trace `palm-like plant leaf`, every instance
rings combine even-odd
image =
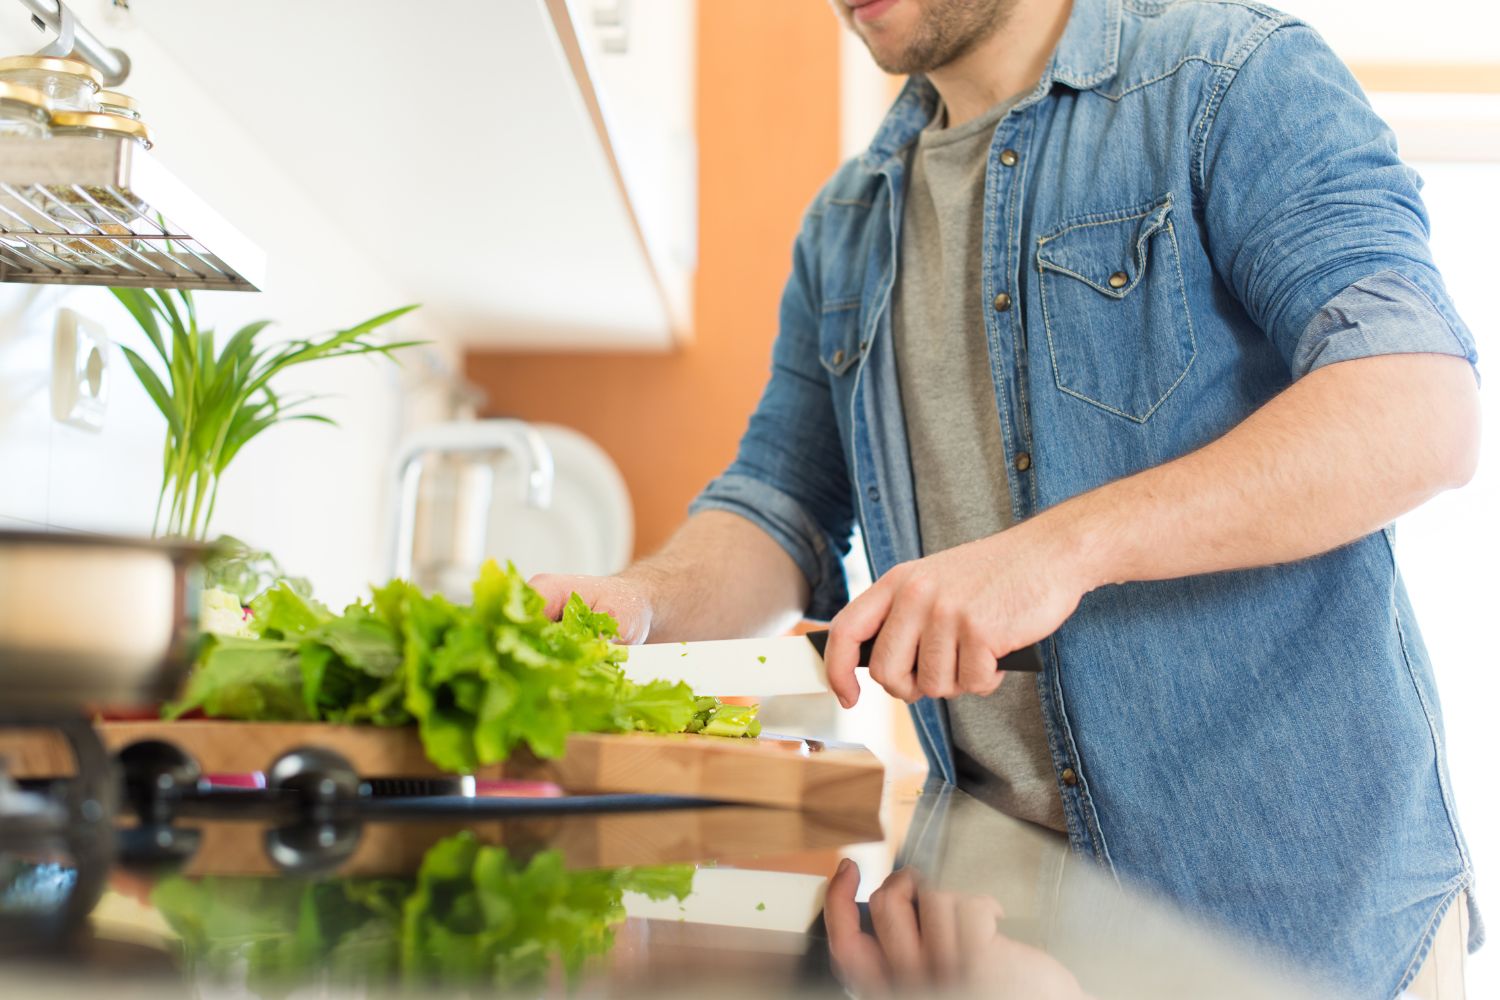
[[[148,295],[142,290],[133,288],[112,288],[111,291],[131,314],[155,348],[158,354],[165,363],[170,361],[156,317],[154,307]]]
[[[129,364],[149,396],[167,421],[171,432],[175,435],[180,435],[182,431],[180,418],[176,411],[172,397],[157,375],[137,352],[122,345],[121,349],[125,355]]]
[[[111,289],[138,324],[165,366],[164,376],[135,350],[122,346],[128,364],[169,426],[163,448],[163,481],[158,507],[158,528],[163,505],[167,506],[167,533],[205,538],[216,500],[218,480],[245,445],[276,424],[296,420],[338,426],[330,417],[301,409],[324,396],[316,393],[286,399],[273,388],[272,380],[294,365],[374,353],[394,360],[394,352],[425,341],[374,342],[367,335],[416,308],[408,306],[386,312],[320,339],[296,338],[273,347],[257,348],[256,339],[272,321],[262,320],[244,325],[218,349],[214,330],[201,328],[192,292],[145,291],[137,289]]]

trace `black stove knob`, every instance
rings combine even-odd
[[[303,747],[289,751],[276,760],[266,774],[267,787],[274,792],[293,795],[303,806],[319,811],[348,806],[369,795],[369,787],[359,777],[347,760],[335,752],[315,747]]]
[[[361,780],[349,762],[337,753],[318,747],[301,747],[288,752],[277,759],[266,773],[267,787],[273,794],[290,798],[301,807],[301,820],[266,831],[265,842],[266,855],[283,871],[302,874],[315,874],[334,871],[352,855],[359,841],[361,828],[355,815],[356,804],[370,796],[370,786]]]
[[[301,875],[320,875],[333,873],[353,855],[358,845],[362,828],[358,820],[347,818],[342,820],[324,821],[309,820],[273,828],[266,832],[264,843],[266,854],[281,871]]]
[[[202,789],[204,780],[197,762],[174,744],[158,740],[145,740],[128,745],[118,753],[116,759],[123,773],[126,796],[143,826],[169,826],[175,804]]]

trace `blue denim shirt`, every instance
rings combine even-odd
[[[982,301],[1009,293],[1011,309],[986,311],[985,329],[1014,516],[1018,520],[1092,488],[1164,462],[1218,438],[1296,379],[1325,364],[1372,355],[1428,351],[1477,359],[1474,345],[1431,262],[1418,180],[1349,73],[1314,31],[1288,15],[1242,0],[1075,0],[1073,15],[1040,83],[995,128],[985,185]],[[1395,565],[1390,529],[1297,564],[1100,588],[1041,646],[1046,669],[1036,678],[1056,771],[1072,844],[1124,878],[1147,883],[1343,980],[1367,996],[1393,996],[1418,968],[1439,918],[1472,878],[1454,810],[1433,673]],[[911,79],[866,153],[842,167],[812,204],[797,240],[767,387],[733,464],[693,505],[735,512],[761,526],[795,558],[812,586],[811,617],[831,617],[848,599],[841,564],[856,522],[877,575],[922,552],[889,323],[908,153],[938,100],[927,80]],[[952,782],[955,768],[943,704],[927,700],[912,708],[933,771]]]

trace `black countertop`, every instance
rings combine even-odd
[[[461,995],[710,996],[934,994],[1032,998],[1122,997],[1275,998],[1326,996],[1294,981],[1278,964],[1138,893],[1123,888],[1050,835],[1001,815],[952,787],[889,781],[878,818],[664,802],[516,803],[510,808],[464,799],[428,800],[419,815],[394,805],[310,823],[265,809],[207,808],[174,817],[170,827],[130,829],[96,840],[0,842],[0,997]]]

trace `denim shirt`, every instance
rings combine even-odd
[[[984,328],[1016,521],[1090,489],[1170,460],[1220,437],[1296,379],[1326,364],[1373,355],[1422,352],[1478,357],[1431,261],[1417,175],[1398,159],[1393,136],[1318,34],[1294,18],[1243,0],[1080,0],[1040,82],[996,126],[985,184],[982,300],[991,303]],[[1433,674],[1394,560],[1390,528],[1297,564],[1100,588],[1041,646],[1045,668],[1036,680],[1072,844],[1123,879],[1143,882],[1373,996],[1394,996],[1418,968],[1441,916],[1472,880],[1454,809]],[[796,241],[768,385],[729,470],[708,486],[693,508],[729,510],[758,524],[794,558],[812,587],[809,617],[829,618],[848,600],[841,562],[857,523],[876,575],[922,552],[889,323],[908,155],[938,96],[920,76],[909,81],[866,153],[844,165],[813,202]],[[926,699],[912,709],[933,772],[955,780],[944,705]]]

